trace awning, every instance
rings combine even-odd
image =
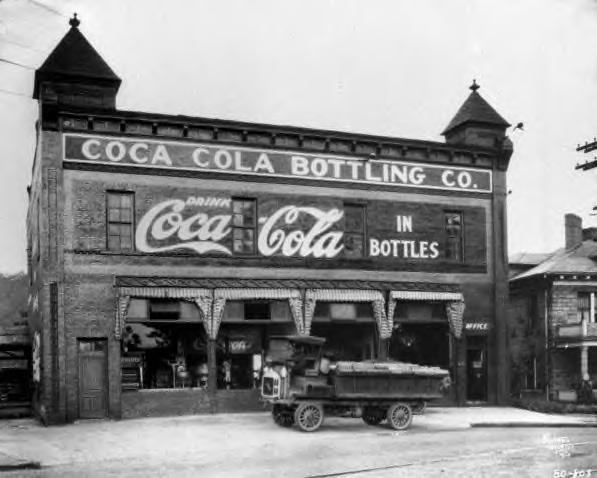
[[[394,290],[390,292],[390,298],[398,300],[410,300],[417,301],[415,300],[434,301],[459,301],[464,300],[462,293],[458,292],[422,291]]]
[[[211,338],[213,327],[211,309],[213,298],[211,289],[201,288],[134,287],[117,287],[116,315],[114,335],[117,340],[121,339],[122,333],[128,310],[129,303],[131,298],[163,298],[180,299],[194,302],[199,308],[204,316],[203,324],[207,333]]]
[[[384,296],[381,291],[377,290],[347,289],[307,289],[305,295],[304,318],[305,333],[309,335],[312,319],[317,301],[336,302],[371,302],[375,318],[378,328],[380,338],[385,339],[391,337],[392,325],[388,320],[385,311],[385,301]]]
[[[284,288],[216,288],[214,291],[213,313],[211,325],[212,328],[211,333],[214,339],[217,335],[222,318],[225,306],[226,300],[243,300],[258,299],[281,300],[288,300],[292,316],[298,333],[304,334],[305,330],[302,312],[302,297],[300,289]]]
[[[283,300],[292,297],[301,297],[300,290],[296,289],[261,288],[216,288],[214,291],[214,298],[223,298],[229,300],[265,299],[276,300]]]
[[[424,301],[441,301],[445,302],[446,313],[452,334],[457,338],[462,337],[463,320],[463,316],[465,305],[463,294],[459,292],[433,291],[392,290],[389,294],[387,317],[389,323],[393,325],[393,318],[397,300]]]
[[[119,287],[118,292],[119,296],[124,296],[146,298],[161,298],[184,299],[191,299],[198,297],[211,296],[212,294],[211,289],[205,288],[188,288],[166,287]]]

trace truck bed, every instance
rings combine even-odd
[[[333,393],[336,398],[357,399],[422,399],[426,400],[443,397],[442,385],[449,372],[440,368],[397,362],[337,362],[335,369],[330,377],[333,388]]]

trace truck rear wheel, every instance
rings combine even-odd
[[[307,432],[311,432],[317,430],[323,422],[324,412],[323,407],[319,404],[315,402],[305,402],[299,404],[294,414],[294,420],[301,430]]]
[[[408,428],[411,424],[413,415],[412,410],[409,404],[401,402],[398,402],[390,407],[387,413],[387,420],[391,427],[397,430],[404,430]]]
[[[362,414],[362,418],[365,423],[373,426],[378,425],[384,420],[385,416],[383,409],[375,407],[365,407]]]
[[[280,405],[274,405],[272,412],[272,416],[275,423],[280,426],[285,427],[291,427],[294,423],[294,417],[291,409],[287,407]]]

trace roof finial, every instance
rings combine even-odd
[[[69,20],[69,25],[70,23],[71,27],[77,28],[80,24],[80,22],[78,18],[77,17],[77,13],[75,12],[73,16],[74,17]]]
[[[473,79],[473,81],[472,85],[468,88],[474,92],[475,92],[481,87],[477,84],[475,79]]]

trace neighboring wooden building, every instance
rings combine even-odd
[[[38,413],[56,422],[92,417],[116,417],[261,409],[257,388],[268,336],[292,333],[320,335],[327,338],[328,352],[341,359],[391,358],[443,366],[450,369],[454,385],[449,403],[503,403],[508,397],[506,334],[507,271],[506,172],[513,147],[504,132],[509,125],[479,94],[477,84],[444,132],[445,143],[301,128],[116,110],[115,106],[120,80],[80,33],[77,20],[71,20],[71,29],[36,73],[34,96],[39,102],[38,143],[33,169],[28,218],[32,307],[29,313],[35,330],[41,334],[41,373],[36,396]]]
[[[582,228],[581,218],[568,213],[565,218],[566,236],[566,246],[550,254],[534,256],[539,261],[535,263],[522,256],[514,257],[510,266],[519,272],[510,279],[510,336],[512,379],[511,388],[515,395],[530,393],[552,399],[566,401],[577,401],[581,380],[591,380],[594,388],[593,394],[597,397],[597,304],[597,228]]]

